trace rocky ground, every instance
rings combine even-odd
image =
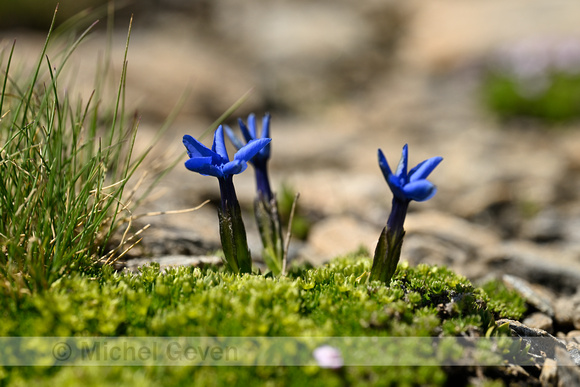
[[[185,90],[189,92],[180,114],[158,142],[146,167],[153,173],[185,152],[181,144],[182,134],[197,136],[247,90],[254,91],[233,117],[271,112],[273,145],[270,176],[277,191],[285,184],[300,193],[300,212],[312,223],[307,239],[292,242],[292,259],[317,264],[363,246],[372,251],[389,213],[391,194],[377,165],[377,149],[382,148],[391,164],[397,164],[402,146],[408,142],[413,165],[431,156],[442,156],[444,161],[429,178],[438,186],[438,194],[426,203],[413,203],[406,222],[407,235],[401,256],[405,261],[447,265],[475,281],[497,276],[526,294],[534,312],[523,323],[572,342],[580,338],[580,124],[576,123],[548,127],[535,121],[500,122],[482,107],[479,84],[482,66],[493,50],[526,38],[580,38],[580,28],[574,16],[580,14],[580,4],[573,1],[492,1],[484,2],[449,0],[436,2],[371,0],[358,4],[347,1],[294,2],[253,0],[234,5],[222,0],[173,7],[180,12],[162,12],[160,3],[136,14],[129,51],[128,104],[142,115],[138,147],[145,149]],[[195,263],[219,246],[217,216],[213,203],[193,213],[141,218],[152,225],[144,234],[143,245],[128,266],[154,259],[164,263]],[[219,196],[216,180],[191,173],[179,162],[141,211],[166,211],[192,207]],[[76,85],[90,91],[97,53],[102,52],[104,31],[98,31],[79,50]],[[17,55],[28,56],[42,43],[41,35],[11,31],[1,31],[3,48],[17,35]],[[234,179],[240,200],[249,212],[255,194],[250,170]],[[117,73],[120,69],[127,18],[118,17],[113,56]],[[252,251],[258,255],[261,248],[252,216],[245,217]]]

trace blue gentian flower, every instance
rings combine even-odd
[[[408,145],[404,145],[402,152],[402,156],[399,162],[396,172],[393,174],[383,153],[379,148],[378,153],[379,165],[386,180],[391,190],[396,198],[403,201],[426,201],[435,195],[436,191],[436,187],[430,182],[426,180],[427,177],[442,160],[442,157],[434,157],[422,162],[412,169],[407,174],[408,154]]]
[[[262,120],[262,131],[260,136],[257,132],[256,118],[254,113],[251,113],[247,119],[247,126],[240,117],[237,119],[244,138],[246,142],[261,138],[263,139],[270,138],[270,114],[266,113]],[[267,161],[270,157],[270,146],[266,146],[255,156],[252,162],[259,161]],[[231,129],[226,126],[228,136],[236,148],[239,149],[244,145],[242,141],[236,137]]]
[[[243,172],[247,167],[247,162],[251,160],[254,156],[270,143],[271,139],[267,138],[254,140],[249,140],[247,144],[238,148],[238,152],[234,155],[234,159],[230,162],[226,148],[223,133],[223,128],[220,124],[214,135],[213,145],[211,150],[191,136],[187,135],[183,136],[183,141],[190,159],[186,161],[185,165],[187,169],[197,172],[203,175],[208,175],[222,178]]]
[[[241,215],[241,211],[233,183],[233,175],[243,172],[247,167],[247,162],[270,143],[271,139],[260,139],[249,141],[247,145],[240,148],[231,162],[228,155],[225,144],[222,125],[220,125],[214,135],[212,149],[210,149],[189,135],[184,135],[183,140],[189,158],[185,163],[186,168],[204,175],[217,177],[219,182],[221,197],[221,207],[218,211],[220,231],[220,236],[227,266],[235,273],[251,273],[251,258],[247,244],[246,232]]]
[[[371,280],[378,280],[388,283],[395,272],[399,259],[405,231],[403,227],[409,203],[413,201],[425,201],[433,197],[437,191],[434,184],[426,180],[428,176],[437,166],[443,160],[442,157],[433,157],[422,162],[408,172],[408,146],[404,145],[402,155],[395,173],[392,172],[382,151],[378,149],[378,159],[381,170],[393,194],[392,208],[386,225],[381,234],[376,249],[370,276]]]
[[[270,143],[264,147],[249,161],[254,167],[258,194],[264,196],[269,201],[274,197],[270,186],[267,163],[270,157],[271,148]],[[246,126],[242,119],[238,118],[238,123],[245,141],[248,143],[261,139],[266,139],[270,138],[270,114],[265,114],[262,120],[262,130],[261,135],[258,135],[256,120],[255,116],[252,112],[248,117]],[[241,149],[245,146],[243,141],[238,138],[233,132],[232,129],[226,126],[227,134],[233,144],[237,149]]]
[[[440,157],[433,157],[422,162],[407,172],[408,162],[408,146],[406,143],[402,150],[402,155],[395,173],[392,172],[382,151],[379,148],[378,153],[379,166],[393,194],[393,203],[390,216],[387,225],[393,230],[402,230],[404,221],[410,201],[425,201],[433,197],[436,192],[436,188],[434,184],[426,180],[427,177],[443,159]]]
[[[285,270],[282,232],[282,228],[275,194],[272,192],[269,180],[268,165],[271,150],[269,143],[259,151],[249,162],[253,165],[255,173],[257,192],[257,197],[254,203],[255,216],[263,245],[263,250],[262,257],[275,276],[281,273]],[[246,125],[242,119],[238,118],[238,123],[242,133],[244,140],[248,143],[255,141],[266,139],[270,137],[270,114],[265,114],[262,120],[262,130],[260,135],[258,132],[255,115],[253,113],[248,116]],[[226,126],[227,134],[231,141],[237,149],[243,149],[244,145],[244,141],[239,139],[230,128]]]

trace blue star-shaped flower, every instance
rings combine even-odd
[[[241,118],[238,118],[238,123],[242,132],[245,141],[249,143],[250,141],[258,139],[266,139],[270,137],[270,114],[265,114],[262,120],[262,129],[261,136],[258,136],[255,114],[251,113],[248,117],[246,125]],[[256,164],[267,161],[270,157],[270,145],[267,145],[256,154],[250,162]],[[242,141],[237,137],[230,128],[226,126],[227,134],[234,145],[237,149],[241,149],[244,145]]]
[[[434,184],[426,180],[427,177],[443,159],[442,157],[433,157],[422,162],[412,169],[407,174],[408,154],[408,146],[404,145],[402,155],[395,173],[392,172],[382,151],[378,150],[379,165],[386,180],[395,198],[402,201],[425,201],[433,197],[436,192],[436,188]]]
[[[252,265],[251,257],[247,244],[246,232],[242,217],[233,182],[233,175],[243,172],[247,167],[247,162],[270,143],[271,139],[262,139],[252,140],[238,150],[231,162],[228,156],[224,139],[223,128],[220,124],[215,132],[211,150],[190,135],[184,135],[183,140],[189,158],[185,163],[186,168],[204,175],[217,176],[220,187],[221,199],[221,207],[218,211],[221,241],[226,263],[234,273],[250,273]]]
[[[395,173],[392,172],[382,151],[378,150],[379,165],[386,180],[393,194],[391,211],[386,226],[382,232],[376,247],[370,275],[370,280],[378,280],[388,284],[395,273],[400,256],[405,232],[403,227],[409,203],[413,200],[418,201],[424,201],[433,197],[436,192],[436,187],[430,182],[426,180],[428,176],[442,160],[442,157],[433,157],[422,162],[408,172],[408,146],[404,145],[402,155]]]
[[[223,128],[220,124],[214,135],[213,145],[211,150],[191,136],[187,135],[183,136],[183,142],[187,150],[189,158],[185,163],[186,168],[204,175],[208,175],[223,178],[243,172],[247,167],[247,162],[251,159],[265,147],[270,143],[271,139],[267,138],[251,140],[237,151],[232,161],[229,160],[225,144],[223,132]]]
[[[265,199],[271,202],[273,195],[270,185],[268,171],[268,161],[270,157],[270,144],[268,144],[257,153],[249,162],[253,165],[255,172],[258,195],[267,198]],[[247,125],[239,117],[238,122],[244,138],[246,142],[261,140],[270,138],[270,114],[265,114],[262,120],[262,131],[261,136],[258,136],[255,116],[253,113],[248,116]],[[243,141],[238,138],[229,127],[226,126],[227,134],[231,141],[237,149],[242,149],[244,145]]]

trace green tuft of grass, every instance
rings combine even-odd
[[[94,23],[66,49],[53,55],[47,50],[52,43],[52,26],[49,31],[43,48],[31,73],[27,75],[20,71],[13,75],[15,65],[14,46],[0,53],[0,117],[0,165],[2,169],[2,178],[0,182],[0,291],[18,297],[19,293],[49,288],[58,278],[77,271],[89,271],[102,262],[107,253],[107,241],[125,218],[121,214],[129,209],[123,204],[123,194],[128,181],[144,158],[145,154],[134,157],[132,152],[138,123],[137,118],[127,121],[124,101],[127,64],[126,57],[130,33],[127,39],[123,69],[113,104],[104,102],[102,83],[108,76],[108,64],[104,64],[93,93],[87,101],[70,97],[61,85],[62,72],[74,51],[92,29]]]

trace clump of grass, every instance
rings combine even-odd
[[[53,56],[46,53],[52,42],[52,26],[49,31],[44,46],[30,75],[12,74],[15,65],[14,48],[2,52],[0,56],[1,77],[0,116],[0,165],[2,169],[0,188],[0,288],[12,293],[47,288],[61,276],[77,271],[86,271],[96,266],[106,253],[107,242],[122,220],[119,214],[127,209],[122,203],[124,188],[145,155],[133,158],[132,152],[137,128],[137,119],[127,122],[125,118],[124,95],[126,71],[126,54],[115,102],[111,107],[102,101],[103,95],[101,83],[107,76],[105,66],[103,72],[97,76],[97,86],[88,101],[71,98],[61,86],[61,72],[75,49],[91,30],[92,25],[67,49]]]

